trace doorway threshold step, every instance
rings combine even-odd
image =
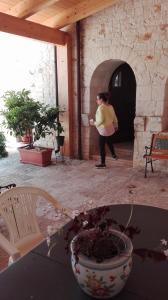
[[[114,160],[109,156],[107,156],[106,159],[106,163],[110,165],[111,166],[119,166],[128,167],[132,168],[133,166],[133,161],[129,159],[124,159],[119,157],[119,159],[115,160]],[[92,155],[92,159],[96,161],[99,161],[100,159],[101,158],[97,155]]]

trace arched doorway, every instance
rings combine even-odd
[[[120,162],[132,166],[133,161],[134,143],[134,119],[135,115],[136,93],[136,82],[134,73],[130,66],[126,62],[119,60],[107,60],[98,65],[93,74],[91,79],[90,86],[90,118],[94,118],[97,107],[95,99],[98,92],[108,92],[110,95],[110,100],[114,107],[116,111],[119,121],[119,126],[122,130],[119,137],[114,136],[114,142],[117,156],[119,157],[119,161],[116,162],[119,163]],[[99,155],[98,142],[98,136],[97,131],[94,127],[90,127],[90,134],[89,153],[91,158],[98,159]],[[111,157],[107,147],[107,157]],[[122,86],[119,88],[117,88],[117,84]],[[126,123],[126,133],[124,127]],[[117,76],[120,72],[121,70],[121,75]],[[124,105],[122,105],[124,101]]]
[[[124,63],[118,67],[113,73],[110,80],[109,85],[109,99],[115,110],[116,114],[118,118],[119,127],[118,131],[113,135],[114,143],[130,142],[134,140],[134,123],[136,103],[136,82],[134,74],[131,68],[127,63]]]

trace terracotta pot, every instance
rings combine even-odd
[[[116,230],[112,230],[113,234],[123,241],[124,245],[124,250],[118,255],[110,259],[107,259],[100,263],[81,254],[78,255],[79,259],[78,263],[76,263],[74,253],[74,246],[77,240],[77,236],[72,240],[71,245],[71,259],[73,271],[76,278],[80,286],[84,292],[95,298],[99,298],[104,299],[110,298],[118,294],[123,288],[126,282],[131,270],[132,264],[132,254],[133,248],[131,240],[124,234]]]
[[[22,142],[28,144],[32,142],[32,135],[26,135],[26,134],[22,136],[21,139]]]
[[[20,161],[23,163],[31,164],[45,167],[51,164],[51,157],[53,149],[51,148],[36,147],[32,149],[30,149],[23,147],[25,148],[18,148],[20,155]]]

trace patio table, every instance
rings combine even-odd
[[[0,300],[6,300],[16,299],[19,300],[71,300],[86,300],[93,299],[82,291],[78,285],[71,269],[70,256],[66,254],[64,236],[57,233],[53,236],[57,243],[52,252],[50,257],[47,256],[48,249],[46,242],[43,242],[29,253],[5,270],[0,275]],[[125,286],[121,293],[113,298],[117,300],[168,300],[168,295],[167,279],[168,277],[168,260],[156,262],[150,259],[143,260],[135,254],[133,257],[133,265],[131,273]],[[133,240],[133,244],[134,248],[145,248],[156,249],[163,238],[168,239],[168,211],[166,210],[149,206],[138,205],[134,205],[133,215],[131,221],[131,225],[138,226],[141,230],[140,234],[136,235]],[[126,224],[130,211],[130,205],[125,204],[123,205],[114,205],[110,206],[110,212],[114,219],[119,223]],[[70,224],[63,227],[63,232],[65,233]]]

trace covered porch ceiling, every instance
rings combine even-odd
[[[0,0],[0,31],[2,31],[44,41],[59,45],[63,45],[66,43],[66,39],[67,33],[61,30],[64,27],[89,16],[106,8],[115,4],[121,0]]]

